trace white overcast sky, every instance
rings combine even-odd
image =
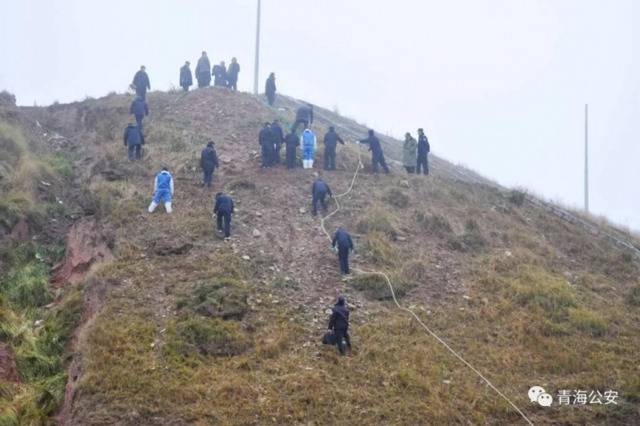
[[[279,91],[339,111],[384,132],[398,136],[422,126],[427,130],[434,152],[454,162],[464,164],[505,185],[526,187],[548,198],[579,208],[583,199],[584,104],[589,102],[591,154],[591,211],[640,231],[640,135],[639,104],[640,3],[632,0],[451,0],[447,1],[297,0],[263,0],[260,88],[270,71],[276,72]],[[71,101],[125,91],[139,65],[146,64],[153,90],[177,85],[178,69],[187,59],[194,65],[202,50],[207,50],[213,63],[236,56],[242,68],[238,88],[248,91],[252,89],[255,30],[255,0],[160,1],[0,0],[3,18],[0,30],[0,87],[15,93],[21,105]]]

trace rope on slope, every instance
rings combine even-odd
[[[386,281],[391,293],[394,302],[398,309],[405,311],[409,314],[434,338],[459,360],[470,369],[511,406],[529,425],[533,426],[533,422],[527,417],[521,409],[520,409],[488,379],[478,370],[461,356],[433,331],[410,309],[401,305],[397,300],[392,282],[384,272],[374,271],[367,271],[353,267],[354,272],[374,274],[382,276]],[[325,226],[325,221],[342,209],[338,199],[349,194],[352,190],[359,171],[363,166],[361,160],[361,154],[358,146],[358,164],[348,189],[344,192],[333,197],[336,204],[336,209],[329,214],[320,218],[320,228],[331,242],[332,239]]]

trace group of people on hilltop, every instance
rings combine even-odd
[[[209,87],[213,76],[213,85],[219,87],[226,87],[232,90],[237,90],[237,85],[240,68],[236,58],[232,58],[231,62],[227,68],[224,61],[212,67],[206,52],[204,50],[197,63],[195,71],[195,75],[199,88]],[[193,85],[193,76],[190,67],[190,62],[186,61],[184,65],[180,68],[180,74],[179,83],[185,92]]]

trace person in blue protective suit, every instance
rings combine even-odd
[[[146,72],[146,67],[143,65],[136,73],[133,78],[132,85],[135,89],[136,95],[140,97],[144,100],[146,99],[146,94],[147,90],[150,90],[150,81],[147,73]]]
[[[369,145],[369,150],[372,154],[372,160],[371,158],[373,172],[376,173],[378,172],[378,166],[379,164],[387,175],[389,173],[389,169],[386,163],[384,155],[379,139],[375,135],[373,130],[369,130],[367,138],[359,141],[359,143]]]
[[[303,167],[305,169],[309,169],[313,168],[313,164],[314,160],[317,143],[317,139],[315,135],[311,130],[307,128],[303,132],[300,140],[302,149]]]
[[[345,355],[347,347],[351,351],[351,346],[350,337],[348,332],[349,324],[349,312],[344,296],[339,296],[336,303],[332,309],[332,312],[329,320],[328,329],[334,332],[337,347],[341,355]]]
[[[211,187],[212,182],[213,178],[212,178],[214,170],[219,167],[218,157],[213,142],[209,142],[206,147],[202,150],[201,155],[200,164],[203,171],[203,186]]]
[[[148,212],[152,213],[159,204],[163,201],[167,213],[172,213],[172,201],[174,190],[174,185],[172,176],[169,172],[166,167],[163,167],[161,171],[156,176],[154,186],[154,194],[153,199],[148,208]]]
[[[179,83],[185,92],[189,90],[189,87],[193,85],[193,81],[192,74],[190,67],[190,62],[186,60],[185,65],[180,68],[180,72]]]
[[[339,227],[333,237],[332,242],[332,249],[335,249],[337,245],[338,258],[339,256],[340,269],[343,274],[349,274],[350,271],[348,262],[349,252],[354,250],[354,246],[351,237],[348,232],[341,227]]]
[[[327,195],[332,198],[332,193],[330,188],[326,182],[319,176],[312,185],[312,213],[314,216],[317,215],[317,206],[319,202],[322,208],[325,213],[327,209],[327,205],[325,200]]]
[[[128,158],[130,161],[139,160],[141,159],[141,154],[142,146],[144,143],[144,137],[138,126],[132,123],[129,123],[124,132],[124,144],[128,149]]]
[[[224,238],[230,238],[231,226],[231,216],[234,211],[234,202],[230,197],[220,192],[215,195],[214,213],[216,216],[217,231],[224,231]]]
[[[142,97],[136,96],[132,103],[130,107],[130,114],[134,115],[139,129],[142,131],[143,129],[142,123],[145,116],[148,116],[149,112],[148,104],[146,102]]]

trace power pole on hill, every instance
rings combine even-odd
[[[588,104],[585,104],[585,135],[584,158],[584,206],[586,212],[589,213],[589,174],[588,151]]]
[[[261,0],[257,0],[257,13],[256,36],[255,58],[254,79],[254,94],[257,95],[258,93],[258,85],[259,63],[259,57],[260,35],[260,29],[261,7]]]

